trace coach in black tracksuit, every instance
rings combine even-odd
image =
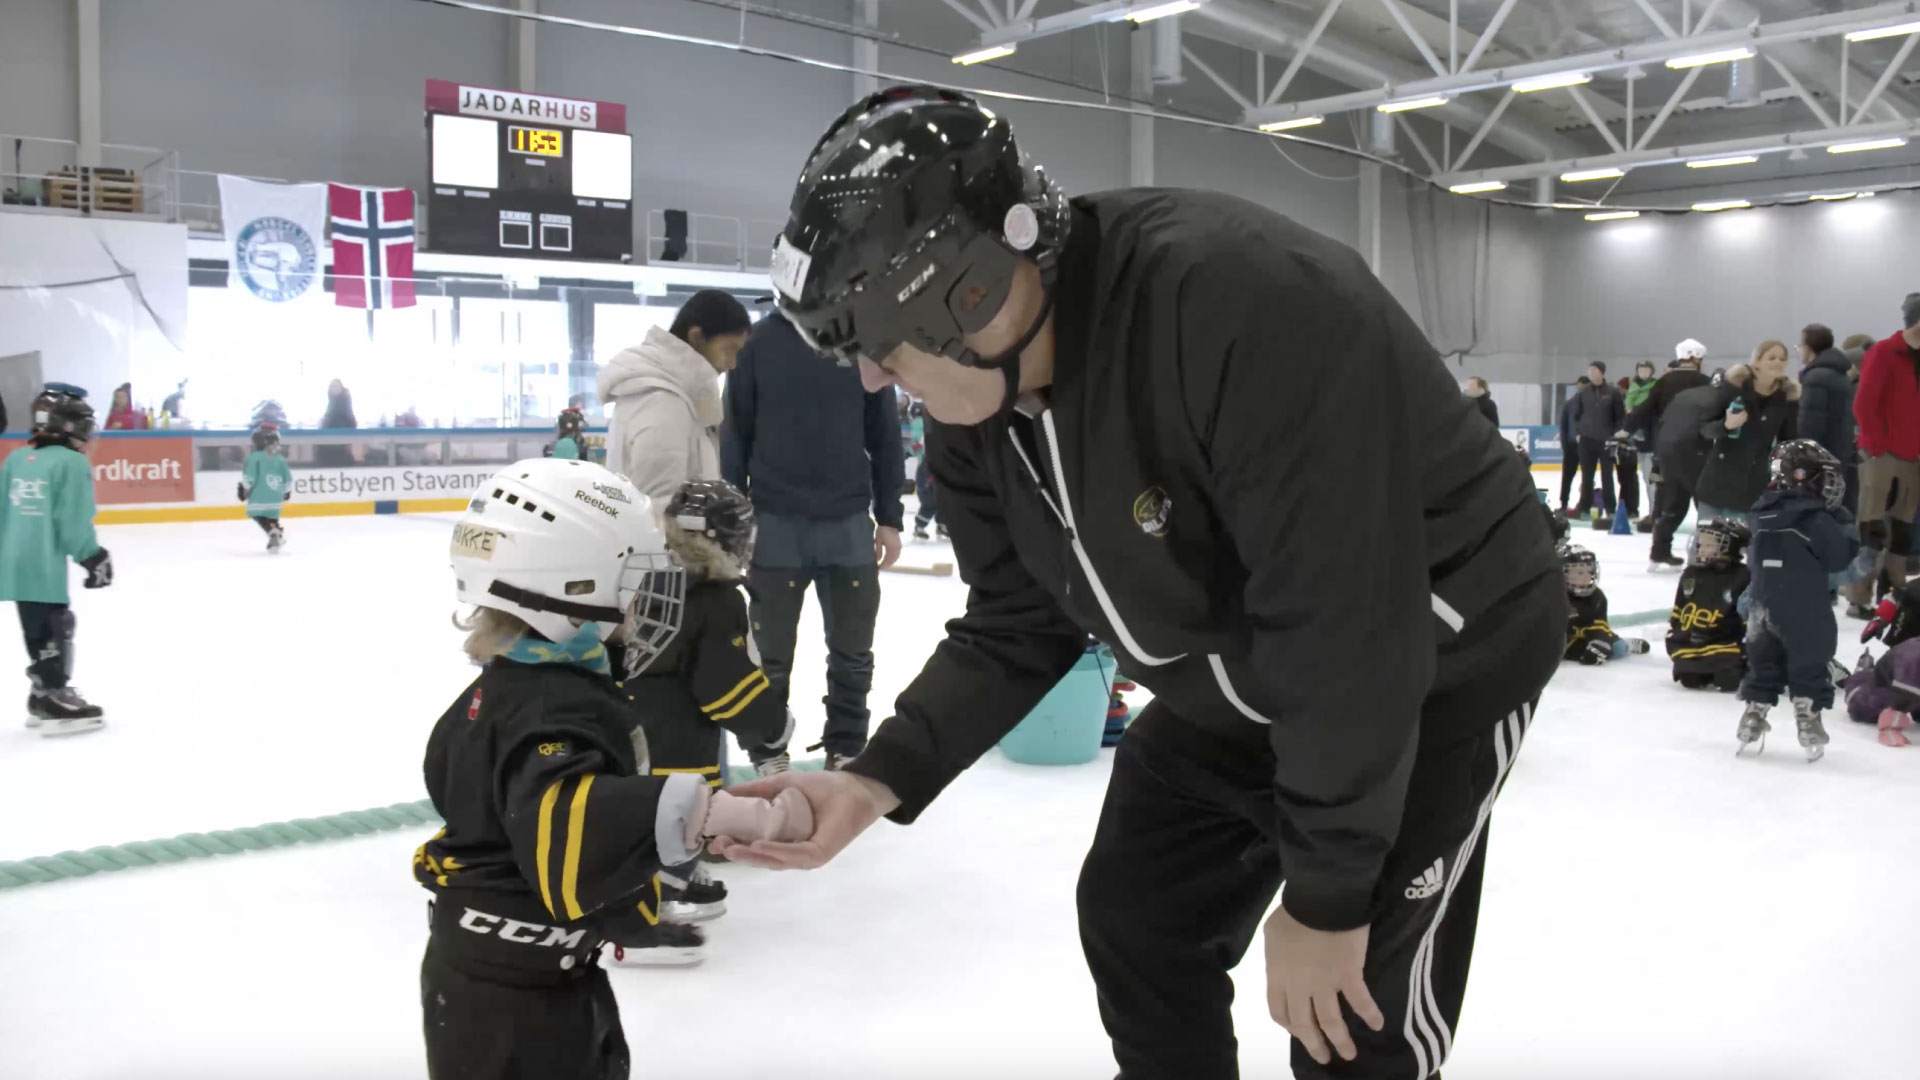
[[[1107,800],[1079,885],[1081,933],[1103,1016],[1126,1080],[1210,1080],[1238,1075],[1228,972],[1252,941],[1283,879],[1284,908],[1265,923],[1270,1011],[1295,1034],[1296,1077],[1408,1077],[1434,1074],[1449,1051],[1470,961],[1491,803],[1559,656],[1567,609],[1558,567],[1527,471],[1492,427],[1476,421],[1431,346],[1354,252],[1249,202],[1203,192],[1132,190],[1065,200],[1018,156],[1005,123],[952,91],[898,87],[855,106],[815,148],[774,263],[783,306],[823,349],[858,354],[869,387],[897,379],[928,404],[928,451],[969,598],[966,610],[847,774],[792,776],[741,788],[749,794],[800,786],[823,823],[810,844],[732,847],[733,856],[772,866],[819,865],[883,812],[906,824],[1023,716],[1080,656],[1086,632],[1113,644],[1124,669],[1156,695],[1116,752]],[[1334,364],[1296,364],[1276,331],[1343,358]],[[1350,1034],[1357,1059],[1323,1064]]]

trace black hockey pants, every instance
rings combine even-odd
[[[36,693],[67,687],[73,670],[75,619],[69,605],[26,601],[16,601],[25,646],[30,662],[27,671],[31,683]]]

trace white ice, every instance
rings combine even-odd
[[[1914,788],[1920,749],[1890,750],[1836,712],[1827,759],[1805,764],[1782,713],[1764,757],[1736,760],[1730,697],[1680,691],[1657,652],[1594,670],[1563,664],[1495,816],[1473,981],[1448,1080],[1580,1080],[1631,1077],[1725,1080],[1910,1080],[1917,1075],[1911,1005],[1920,955],[1911,908],[1920,883]],[[9,720],[0,733],[0,859],[417,800],[425,733],[470,677],[451,627],[445,517],[292,519],[288,553],[270,558],[247,522],[104,528],[120,574],[110,591],[77,593],[80,686],[111,711],[107,731],[65,741],[41,740]],[[824,872],[780,875],[727,866],[732,912],[712,928],[708,963],[686,971],[615,970],[636,1077],[1095,1080],[1114,1073],[1075,935],[1072,884],[1097,814],[1107,767],[1020,768],[992,752],[913,828],[880,825]],[[0,893],[0,1076],[13,1080],[380,1080],[424,1077],[416,991],[426,900],[408,870],[425,830],[121,873]],[[874,703],[880,713],[917,670],[964,594],[958,581],[887,575]],[[1616,613],[1667,607],[1675,579],[1645,574],[1646,539],[1578,533],[1601,557]],[[1237,975],[1244,1075],[1286,1076],[1287,1041],[1265,1016],[1259,943]],[[811,742],[823,685],[817,611],[810,603],[793,698]],[[20,702],[26,681],[7,664],[0,699]],[[923,565],[945,555],[919,544],[908,555]]]

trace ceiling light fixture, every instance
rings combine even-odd
[[[1692,204],[1691,210],[1702,212],[1717,212],[1726,210],[1750,208],[1752,204],[1749,200],[1741,199],[1724,200],[1700,202]]]
[[[1840,192],[1836,193],[1821,193],[1810,196],[1813,201],[1842,201],[1856,198],[1860,193],[1856,192]]]
[[[1571,171],[1561,174],[1560,181],[1571,183],[1598,180],[1619,178],[1626,175],[1624,171],[1617,168],[1608,167],[1588,170]]]
[[[1431,96],[1381,104],[1376,107],[1380,113],[1393,113],[1434,107],[1446,104],[1450,99],[1444,95]]]
[[[1507,186],[1507,182],[1495,180],[1473,182],[1454,185],[1449,188],[1450,192],[1457,194],[1476,194],[1504,190]]]
[[[1259,130],[1265,132],[1276,132],[1319,125],[1324,122],[1324,117],[1316,115],[1266,123],[1258,126]]]
[[[1161,3],[1130,11],[1124,18],[1138,24],[1145,23],[1161,18],[1193,11],[1202,6],[1200,0],[1171,0],[1171,2]]]
[[[1911,34],[1920,32],[1920,21],[1907,23],[1866,30],[1855,31],[1844,35],[1849,42],[1861,42]]]
[[[1601,222],[1636,219],[1642,215],[1639,211],[1630,210],[1604,212],[1586,214],[1586,220],[1590,222]]]
[[[1015,47],[1010,45],[999,45],[986,47],[952,57],[951,63],[958,65],[969,66],[1014,55],[1017,51]]]
[[[1756,54],[1752,48],[1746,47],[1733,48],[1673,58],[1666,61],[1664,65],[1671,69],[1679,70],[1753,58]]]
[[[1841,154],[1903,147],[1908,143],[1905,137],[1892,137],[1884,139],[1838,143],[1827,146],[1826,151],[1830,154]]]
[[[1530,93],[1554,89],[1584,85],[1592,82],[1592,76],[1587,73],[1568,73],[1557,75],[1552,75],[1516,82],[1511,85],[1511,89],[1519,93]]]
[[[1694,160],[1686,162],[1688,169],[1703,169],[1753,164],[1759,161],[1759,157],[1752,155],[1741,155],[1725,157]]]

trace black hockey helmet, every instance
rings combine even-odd
[[[271,451],[279,446],[281,442],[278,425],[270,421],[259,423],[251,433],[251,443],[256,450]]]
[[[1717,518],[1699,523],[1690,544],[1689,562],[1697,566],[1729,566],[1738,562],[1751,539],[1751,531],[1746,524],[1736,519]]]
[[[711,539],[743,566],[750,560],[755,534],[753,505],[744,494],[726,482],[717,480],[694,480],[683,484],[670,500],[665,511],[667,519],[682,529]]]
[[[576,407],[568,407],[559,413],[556,429],[558,437],[569,438],[577,438],[585,431],[586,423],[582,411]]]
[[[1591,596],[1597,589],[1600,573],[1600,567],[1596,555],[1590,550],[1576,546],[1568,546],[1561,550],[1563,578],[1567,591],[1572,595],[1582,597]]]
[[[86,390],[71,384],[49,381],[31,404],[32,432],[37,436],[81,442],[91,439],[97,428],[94,409],[86,400]]]
[[[999,313],[1011,290],[1020,259],[1035,261],[1050,295],[1070,216],[1065,198],[1043,171],[1023,158],[1008,122],[965,93],[921,84],[889,87],[855,104],[830,126],[809,155],[794,192],[787,226],[775,244],[770,273],[781,310],[815,350],[880,363],[902,343],[973,366],[999,368],[1018,356],[1045,322],[1045,309],[1018,345],[1000,356],[980,357],[962,343],[962,336],[982,330]]]
[[[1780,444],[1774,451],[1771,462],[1769,487],[1778,490],[1799,490],[1820,496],[1831,509],[1840,506],[1845,494],[1845,481],[1840,461],[1829,451],[1812,439],[1795,439]]]

